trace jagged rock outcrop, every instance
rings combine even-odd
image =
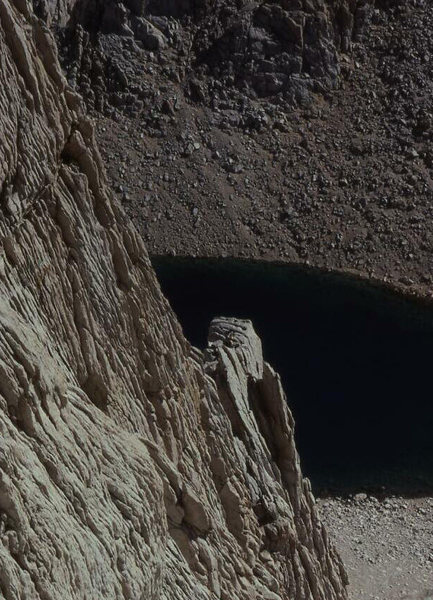
[[[167,1],[133,0],[81,0],[33,0],[39,15],[58,32],[64,67],[72,84],[80,89],[90,106],[111,115],[113,110],[120,109],[128,114],[141,111],[144,99],[148,98],[142,64],[149,60],[148,52],[157,52],[162,69],[154,69],[154,90],[178,82],[187,98],[213,107],[230,99],[239,110],[243,103],[265,98],[287,105],[308,103],[312,93],[333,89],[339,81],[340,70],[338,54],[340,50],[348,51],[353,41],[360,38],[374,0],[270,0],[266,2],[243,0],[226,0],[215,2],[200,0]]]
[[[302,479],[293,439],[293,424],[278,377],[263,360],[259,341],[248,322],[217,320],[212,326],[205,358],[188,344],[156,281],[143,243],[106,187],[103,169],[89,122],[82,115],[80,98],[68,88],[59,66],[52,36],[26,0],[2,0],[0,7],[0,461],[0,596],[8,600],[112,599],[331,600],[345,599],[345,571],[319,522],[308,482]]]

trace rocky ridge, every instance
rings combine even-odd
[[[353,41],[361,37],[371,9],[371,0],[271,0],[267,2],[232,0],[213,2],[194,0],[156,2],[141,0],[112,0],[102,3],[95,0],[75,1],[33,0],[39,15],[57,31],[63,58],[63,65],[71,80],[83,93],[88,104],[113,117],[118,110],[129,115],[140,114],[174,83],[185,98],[215,108],[220,105],[243,111],[248,122],[248,110],[257,98],[267,98],[282,106],[307,101],[311,92],[329,90],[337,85],[340,72],[338,50],[349,51]],[[150,86],[143,76],[143,61],[152,66],[154,86]]]
[[[344,569],[318,518],[308,481],[302,478],[294,442],[294,427],[279,378],[263,360],[260,342],[249,323],[218,318],[211,326],[209,346],[204,356],[188,344],[156,281],[143,242],[108,189],[90,121],[84,117],[80,97],[68,87],[59,66],[53,36],[27,0],[3,0],[0,4],[0,240],[0,432],[0,595],[7,600],[107,599],[334,600],[346,598]],[[38,12],[49,7],[71,7],[67,4],[39,4]]]

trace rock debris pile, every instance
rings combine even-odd
[[[38,0],[39,13],[57,34],[63,66],[71,85],[82,93],[92,113],[110,180],[153,254],[228,256],[280,260],[357,273],[421,295],[431,295],[431,210],[433,189],[431,140],[433,134],[431,60],[433,53],[433,20],[430,0],[400,0],[368,2],[362,0],[237,2],[230,0],[215,2],[66,2]]]

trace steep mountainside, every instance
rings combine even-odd
[[[25,0],[2,0],[0,7],[0,143],[1,235],[0,266],[0,595],[7,600],[113,599],[334,600],[346,598],[344,569],[318,518],[308,482],[302,479],[293,437],[293,423],[278,377],[263,360],[260,342],[248,322],[216,320],[211,327],[209,347],[204,357],[189,345],[160,291],[141,240],[106,187],[103,170],[89,121],[83,117],[78,96],[68,87],[60,71],[53,37]]]
[[[92,2],[84,0],[70,13],[52,10],[51,25],[58,33],[63,65],[71,84],[82,92],[97,124],[97,133],[112,185],[141,232],[151,253],[212,256],[235,256],[281,260],[352,272],[430,296],[431,280],[433,169],[431,143],[433,134],[431,65],[433,53],[433,19],[430,0],[325,1],[271,0],[263,3],[228,0],[217,2]],[[52,1],[51,7],[65,7]]]

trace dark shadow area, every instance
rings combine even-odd
[[[214,316],[221,315],[251,319],[262,339],[265,357],[281,375],[288,400],[296,421],[296,437],[304,472],[312,481],[316,491],[334,493],[366,490],[404,493],[411,496],[433,490],[433,309],[363,282],[295,267],[228,260],[211,260],[155,258],[153,262],[163,290],[169,299],[190,341],[201,349],[205,346],[209,323]]]

